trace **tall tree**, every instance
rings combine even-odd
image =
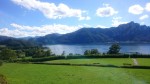
[[[109,49],[108,54],[118,54],[121,48],[119,44],[115,43],[116,44],[112,44]]]
[[[62,56],[66,56],[64,55],[66,54],[64,50],[61,55]]]

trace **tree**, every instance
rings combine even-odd
[[[45,56],[51,56],[52,54],[51,50],[49,48],[46,52],[45,50]]]
[[[39,58],[44,57],[45,53],[43,49],[39,48],[37,48],[33,50],[33,56],[31,57],[35,58]]]
[[[92,55],[96,55],[100,53],[99,52],[98,49],[92,49],[91,52]]]
[[[84,55],[90,55],[91,53],[91,51],[89,50],[85,50]]]
[[[89,50],[86,50],[84,53],[84,55],[96,55],[100,54],[98,50],[99,49],[93,49]]]
[[[63,54],[62,52],[61,56],[65,56],[65,51],[63,51]]]
[[[5,60],[7,60],[11,61],[17,58],[17,55],[15,51],[7,48],[6,48],[2,50],[1,51],[0,55],[1,53],[0,58],[0,59]]]
[[[109,49],[108,54],[118,54],[121,48],[120,45],[115,43],[114,45],[113,43]]]
[[[24,52],[21,50],[17,50],[16,53],[17,53],[17,57],[20,58],[25,58],[26,56],[25,57],[25,52]]]
[[[69,56],[73,56],[73,53],[69,53],[68,57]]]

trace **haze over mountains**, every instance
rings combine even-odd
[[[49,34],[45,36],[38,37],[32,38],[20,38],[22,39],[27,41],[25,42],[36,42],[36,43],[45,45],[48,44],[95,44],[107,42],[150,42],[150,27],[145,25],[141,25],[137,23],[131,22],[129,23],[120,25],[117,27],[105,28],[83,28],[71,33],[65,34],[59,34],[53,33],[55,34]],[[10,39],[14,39],[13,38],[4,36],[0,36],[0,43],[3,43],[3,46],[6,41]],[[19,42],[22,43],[24,42]]]

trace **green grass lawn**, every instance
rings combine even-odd
[[[146,59],[142,58],[137,58],[138,64],[142,66],[150,66],[150,58],[144,58]]]
[[[128,63],[132,64],[132,62],[133,64],[132,59],[124,58],[126,59],[120,58],[115,59],[117,58],[106,58],[108,59],[104,58],[100,58],[98,59],[76,59],[62,60],[58,60],[48,61],[46,62],[55,63],[64,63],[68,62],[66,63],[79,64],[91,64],[95,63],[106,64],[107,65],[108,64],[119,65],[123,65],[123,63]]]
[[[9,83],[10,84],[150,84],[150,70],[148,69],[132,69],[116,68],[98,67],[79,66],[67,66],[53,65],[49,65],[31,64],[24,64],[6,63],[8,64],[4,64],[1,68],[0,66],[0,73],[6,76]],[[90,59],[77,59],[82,63],[87,63],[83,61],[90,60]],[[92,59],[91,59],[94,63],[96,59]],[[105,59],[108,61],[112,61],[109,59]],[[71,63],[71,60],[67,60],[68,62],[70,61]],[[72,60],[74,62],[78,60]],[[98,60],[96,61],[97,63],[98,61]],[[57,61],[59,61],[58,59]],[[62,59],[61,61],[63,61]],[[110,63],[112,62],[108,62]]]
[[[132,64],[133,65],[134,64],[132,59],[130,58],[100,58],[98,59],[72,59],[64,60],[60,60],[46,61],[49,63],[65,63],[80,64],[89,64],[98,63],[106,65],[109,64],[120,66],[122,66],[124,62],[125,63]],[[144,66],[150,66],[150,59],[146,58],[137,58],[138,64]]]

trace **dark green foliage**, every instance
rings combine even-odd
[[[46,49],[38,45],[33,41],[26,40],[13,38],[5,37],[0,36],[0,59],[3,60],[12,61],[17,58],[24,58],[29,56],[34,58],[38,58],[50,56],[54,55],[54,53],[53,55],[50,49]]]
[[[68,57],[69,56],[73,56],[73,53],[69,53]]]
[[[91,54],[96,54],[94,55],[99,54],[100,54],[98,50],[99,49],[92,49],[91,52]]]
[[[25,52],[24,52],[21,50],[17,50],[16,53],[17,53],[17,57],[20,58],[25,58],[26,56],[25,57]]]
[[[118,54],[121,48],[120,45],[115,43],[114,45],[113,43],[109,49],[108,54]]]
[[[49,48],[46,52],[45,50],[45,56],[52,56],[52,52]]]
[[[11,49],[5,48],[3,50],[2,48],[0,55],[0,59],[5,60],[13,61],[14,60],[17,58],[17,55],[15,51]]]
[[[120,68],[126,68],[139,69],[150,69],[150,66],[133,66],[130,65],[126,66],[120,66]]]
[[[86,50],[84,53],[84,55],[90,55],[91,53],[91,51],[90,50]]]
[[[65,59],[65,56],[52,56],[48,57],[36,58],[24,59],[15,60],[15,62],[40,62],[53,60],[64,59]]]
[[[88,56],[78,55],[79,56],[75,55],[71,56],[67,56],[67,59],[88,59],[103,58],[127,58],[130,56],[126,54],[105,54],[107,55],[102,56],[104,55],[98,56],[100,55],[92,55]],[[40,62],[53,60],[66,59],[66,57],[64,56],[49,56],[49,57],[35,58],[30,58],[28,59],[29,58],[22,59],[18,59],[14,61],[16,62]],[[131,55],[131,58],[150,58],[150,55],[138,55],[134,56],[136,55]]]
[[[21,40],[23,39],[9,38],[11,39],[7,39],[0,41],[0,45],[4,45],[12,49],[16,49],[14,50],[20,49],[32,47],[38,46],[40,45],[38,45],[33,41]],[[0,37],[0,39],[1,39],[1,38]]]
[[[32,47],[34,48],[25,49],[24,51],[26,55],[26,56],[30,56],[34,58],[39,58],[43,57],[52,56],[52,53],[50,49],[44,50],[43,48],[39,47]]]
[[[36,51],[32,52],[34,53],[32,57],[35,58],[45,57],[44,56],[45,54],[43,49],[38,48],[34,50]]]
[[[99,53],[98,49],[93,49],[89,50],[86,50],[84,53],[84,55],[100,55],[100,51]]]
[[[4,65],[3,64],[2,60],[0,60],[0,66]]]
[[[21,49],[23,48],[15,50],[7,48],[8,47],[0,47],[0,60],[14,61],[15,59],[19,58],[23,58],[23,59],[27,57],[40,58],[52,56],[56,55],[52,53],[50,49],[40,48],[42,47],[35,47],[25,48]]]

